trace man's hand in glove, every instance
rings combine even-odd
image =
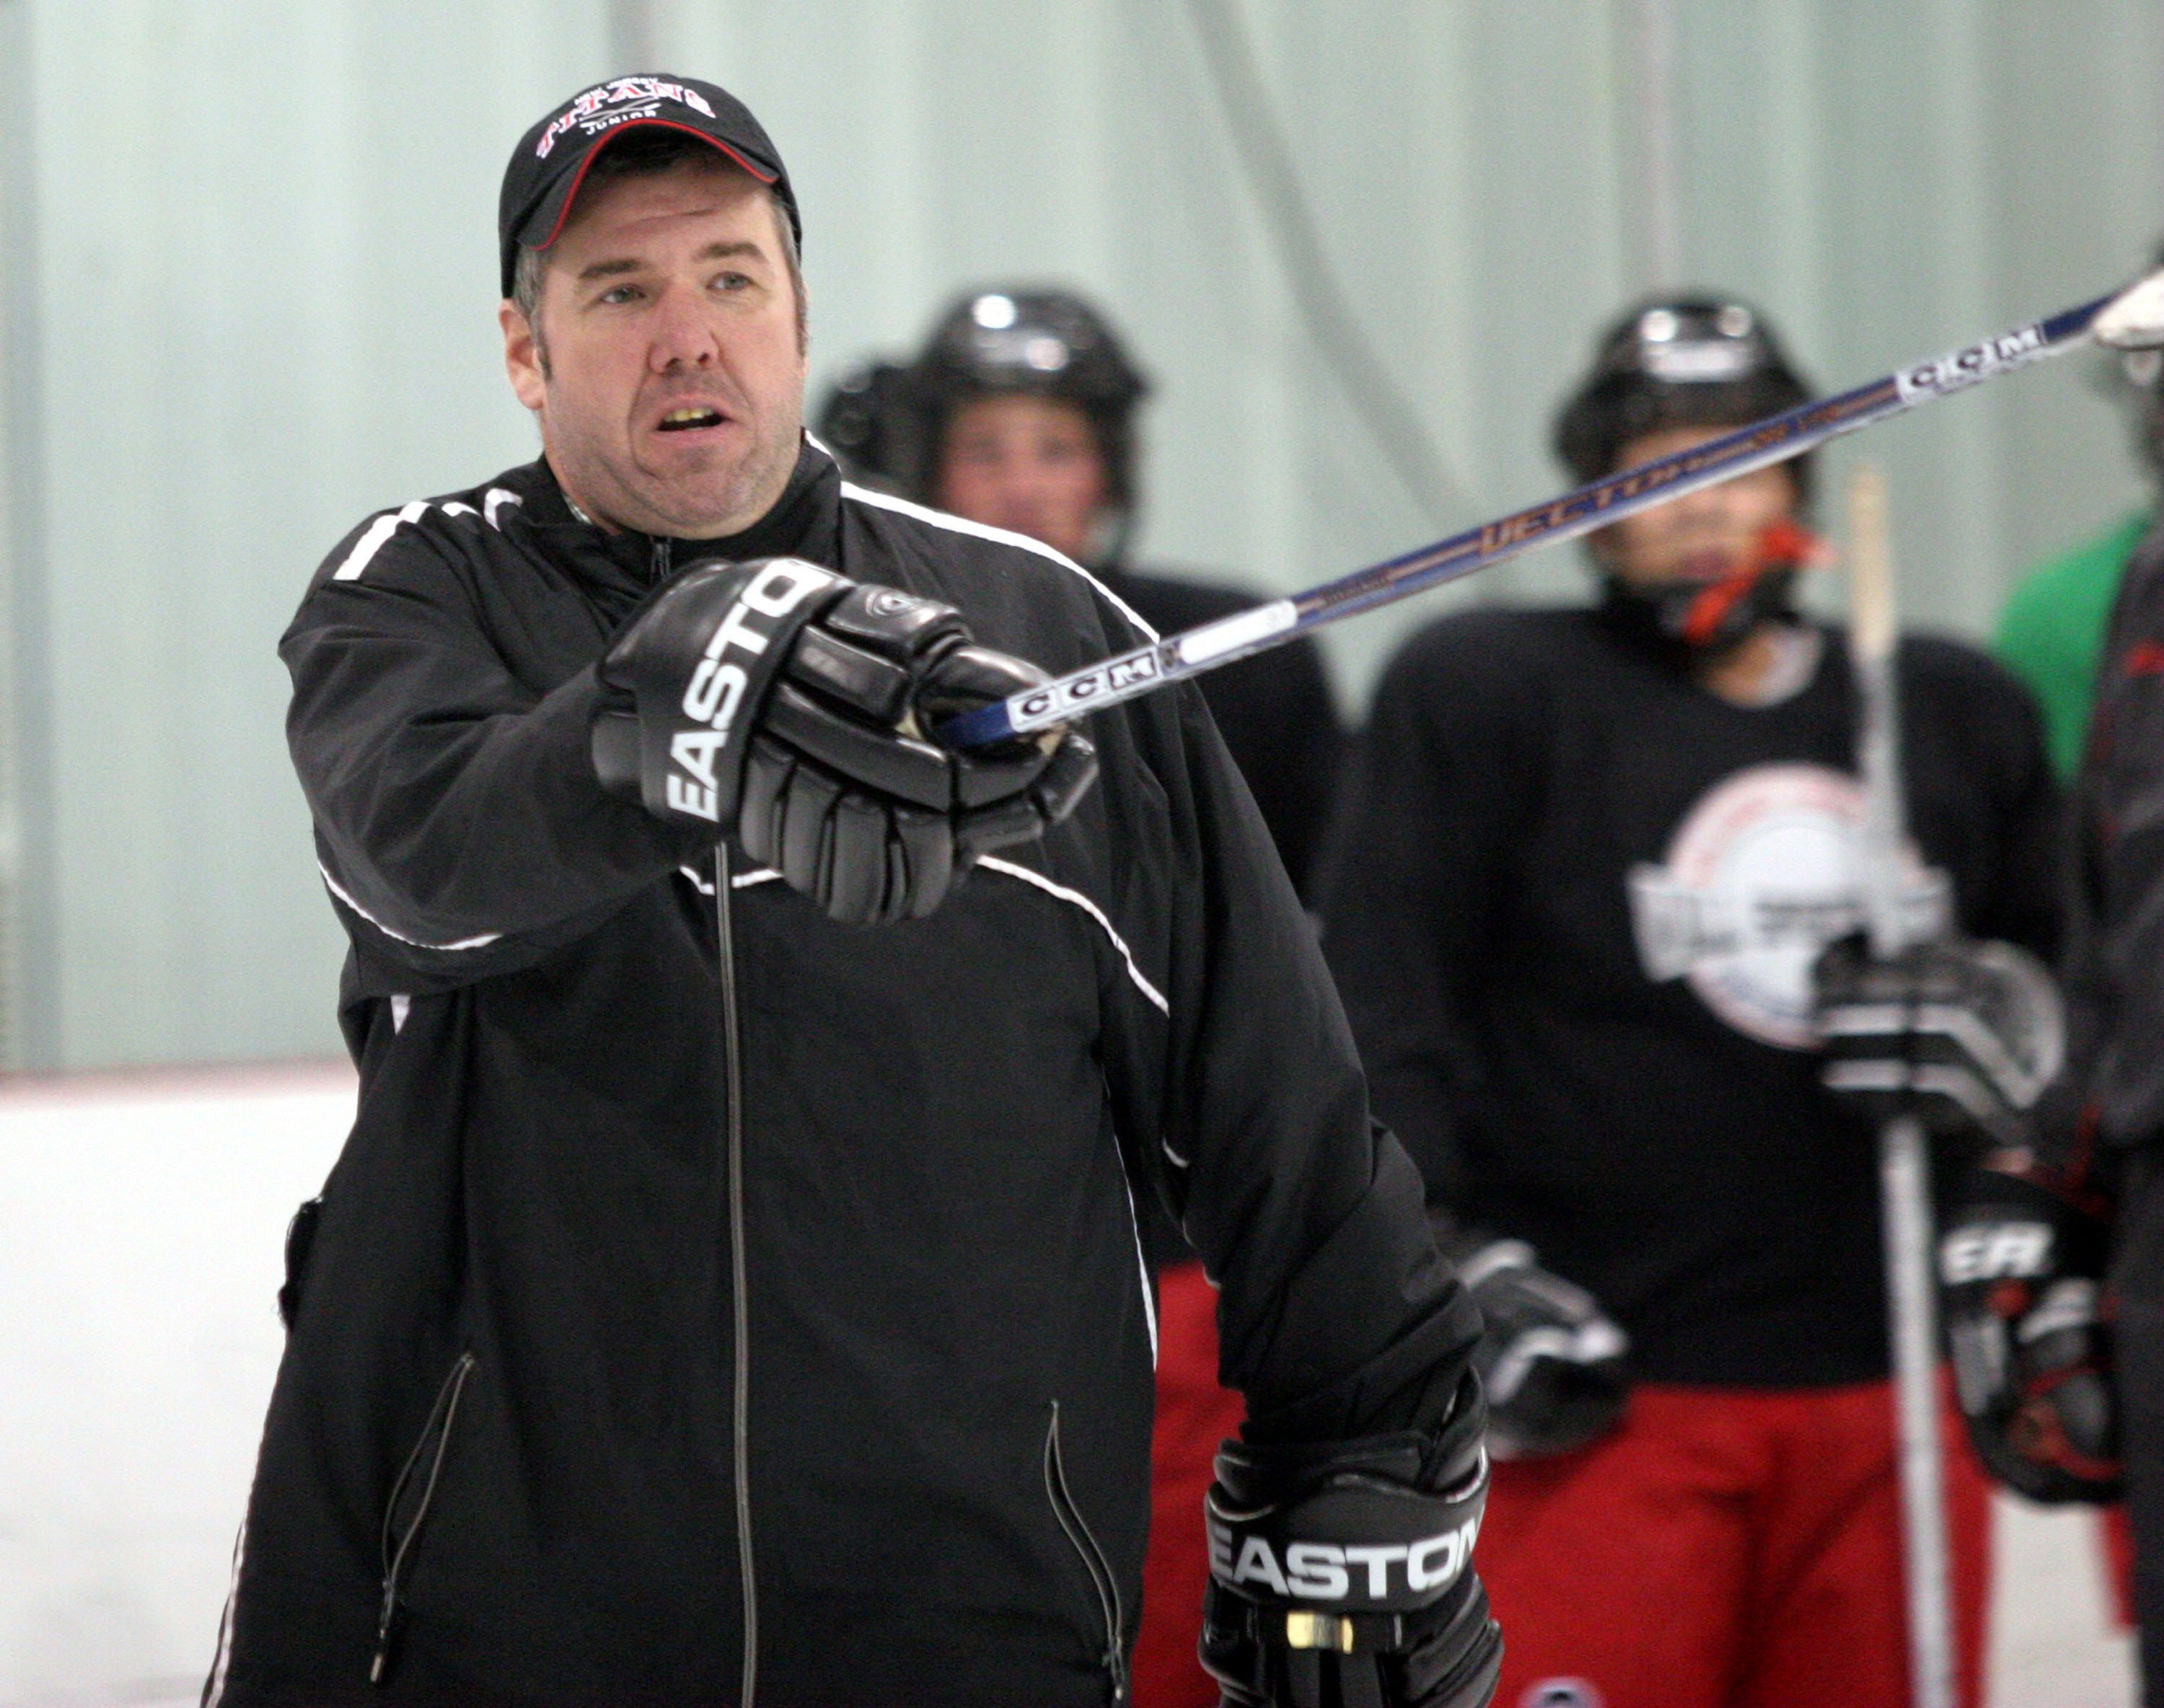
[[[782,558],[738,565],[715,560],[688,566],[636,613],[597,666],[599,680],[614,698],[593,726],[593,764],[606,788],[637,797],[657,817],[734,833],[748,856],[771,866],[838,922],[868,924],[929,915],[974,859],[995,849],[1034,839],[1069,814],[1096,775],[1095,750],[1082,735],[1065,728],[959,754],[927,738],[940,722],[1047,681],[1032,664],[978,646],[954,607],[888,588],[859,584],[804,560]]]
[[[1816,1021],[1826,1051],[1824,1082],[1880,1120],[1911,1112],[1939,1131],[1978,1130],[2002,1144],[2019,1143],[2025,1133],[2027,1113],[2059,1069],[2063,1057],[2063,1022],[2056,987],[2041,964],[2008,943],[1951,939],[1917,944],[1891,960],[1873,959],[1860,936],[1830,944],[1816,965]]]
[[[1500,1674],[1502,1641],[1471,1560],[1489,1481],[1479,1384],[1468,1374],[1448,1419],[1432,1437],[1408,1433],[1305,1447],[1225,1444],[1205,1504],[1211,1575],[1205,1595],[1202,1661],[1221,1685],[1225,1708],[1485,1708]]]
[[[1468,1233],[1444,1242],[1443,1248],[1484,1317],[1484,1329],[1473,1359],[1487,1396],[1489,1451],[1497,1458],[1513,1459],[1568,1452],[1606,1433],[1620,1415],[1629,1385],[1623,1363],[1628,1338],[1587,1291],[1540,1268],[1533,1248],[1521,1241]]]
[[[1939,1243],[1939,1260],[1945,1313],[1962,1409],[1979,1455],[1995,1478],[2038,1502],[2110,1501],[2120,1490],[2108,1314],[2103,1305],[2108,1232],[2097,1205],[2082,1202],[2017,1152],[1972,1172]]]

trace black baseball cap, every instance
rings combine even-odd
[[[544,249],[559,235],[579,187],[593,161],[605,147],[635,128],[666,128],[699,136],[774,192],[788,214],[794,235],[801,246],[800,213],[777,149],[747,107],[716,85],[656,72],[621,76],[592,86],[560,104],[528,130],[517,145],[505,172],[498,205],[502,294],[512,294],[519,246]]]

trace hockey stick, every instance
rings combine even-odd
[[[1901,1113],[1885,1122],[1879,1135],[1883,1228],[1888,1294],[1913,1704],[1918,1708],[1952,1708],[1953,1690],[1948,1557],[1937,1380],[1938,1338],[1933,1267],[1934,1232],[1928,1147],[1920,1119]],[[1899,707],[1895,675],[1898,627],[1884,484],[1875,466],[1857,467],[1850,484],[1851,652],[1861,703],[1857,755],[1864,801],[1857,870],[1871,954],[1882,961],[1896,957],[1921,934],[1902,899],[1906,831],[1899,752]]]
[[[2123,349],[2164,345],[2164,271],[2126,290],[1903,369],[1847,392],[1794,408],[1704,444],[1603,478],[1556,498],[1289,597],[1262,605],[1085,667],[1037,688],[950,720],[935,733],[950,748],[974,747],[1047,728],[1268,649],[1319,627],[1473,573],[1535,547],[1573,539],[1657,504],[1804,453],[1826,441],[2062,352],[2088,333]]]

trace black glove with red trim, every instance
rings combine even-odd
[[[2109,1502],[2119,1495],[2120,1478],[2111,1355],[2109,1301],[2104,1285],[2109,1232],[2097,1206],[2078,1201],[2042,1171],[1985,1167],[1973,1170],[1938,1243],[1945,1314],[1961,1406],[1973,1443],[1993,1476],[2015,1491],[2041,1503]]]
[[[1500,1676],[1503,1642],[1471,1560],[1489,1483],[1479,1384],[1468,1372],[1450,1416],[1433,1437],[1410,1433],[1307,1447],[1263,1447],[1226,1442],[1205,1505],[1211,1575],[1205,1595],[1201,1659],[1221,1689],[1223,1708],[1485,1708]]]
[[[739,565],[712,560],[689,565],[633,617],[596,668],[611,697],[592,726],[592,763],[605,788],[638,797],[658,817],[732,831],[751,859],[769,865],[838,922],[869,924],[929,915],[976,858],[995,849],[1035,839],[1069,814],[1096,776],[1095,748],[1078,733],[1064,728],[957,754],[927,738],[941,722],[1048,680],[1034,665],[977,645],[954,607],[889,588],[859,584],[802,560],[780,558]]]

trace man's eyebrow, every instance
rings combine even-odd
[[[645,271],[648,263],[636,258],[626,257],[597,261],[581,270],[576,276],[579,284]],[[741,255],[763,260],[765,252],[759,243],[745,239],[718,241],[702,249],[693,259],[703,261]]]

